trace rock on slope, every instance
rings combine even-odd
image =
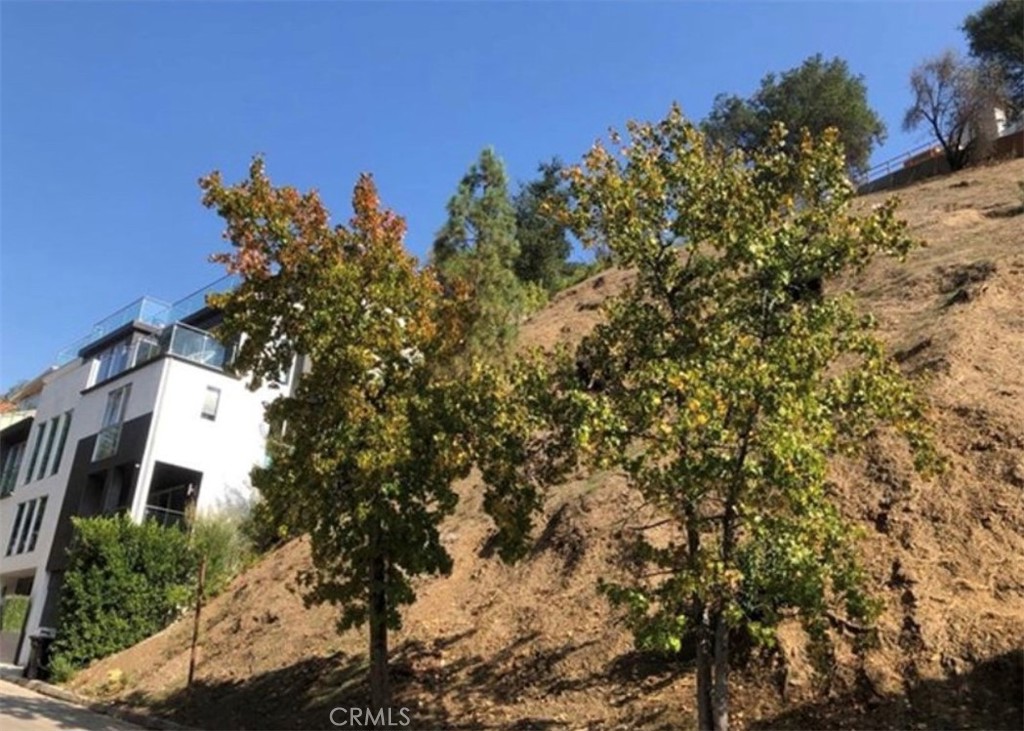
[[[905,266],[882,260],[841,286],[854,288],[866,308],[878,315],[884,335],[906,370],[920,377],[932,401],[940,445],[950,461],[949,473],[929,483],[914,476],[902,448],[880,438],[863,461],[835,464],[835,480],[844,509],[866,529],[864,556],[876,592],[885,602],[878,647],[861,656],[840,651],[827,676],[813,675],[796,627],[783,629],[780,653],[736,677],[736,727],[843,728],[1021,728],[1024,635],[1024,242],[1016,181],[1024,178],[1024,160],[930,181],[902,192],[903,214],[928,247],[913,254]],[[418,602],[407,611],[405,628],[393,638],[396,702],[412,707],[415,727],[533,728],[688,727],[692,718],[692,673],[684,666],[633,653],[630,638],[595,590],[596,578],[620,572],[618,535],[636,501],[619,478],[602,474],[569,485],[551,496],[536,548],[527,561],[511,568],[485,556],[489,525],[481,513],[479,487],[471,480],[460,487],[463,501],[443,536],[456,561],[452,577],[421,581]],[[295,573],[309,562],[307,546],[296,540],[264,558],[205,609],[196,686],[184,689],[191,623],[185,619],[143,643],[92,666],[72,682],[81,691],[204,728],[328,728],[330,707],[365,705],[365,640],[358,631],[337,635],[331,608],[306,608],[295,590]],[[524,343],[547,345],[578,337],[598,320],[600,300],[619,289],[629,274],[612,270],[561,294],[523,329]]]

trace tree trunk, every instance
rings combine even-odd
[[[391,702],[388,661],[387,597],[386,592],[386,565],[384,557],[378,549],[371,560],[370,573],[370,590],[369,613],[370,635],[370,689],[372,710],[376,712],[383,709],[386,714]],[[376,545],[380,536],[373,536],[373,540]]]
[[[714,689],[712,695],[712,702],[713,724],[714,731],[728,731],[729,725],[729,689],[728,685],[729,665],[729,641],[727,624],[723,612],[717,611],[714,617]]]
[[[713,731],[713,653],[712,649],[713,639],[707,611],[699,604],[696,611],[697,615],[696,670],[698,731]]]
[[[701,598],[695,593],[692,597],[692,624],[695,629],[696,643],[696,670],[697,724],[698,731],[712,731],[713,726],[712,703],[713,677],[712,673],[713,657],[713,639],[707,610]],[[691,570],[696,565],[700,550],[700,527],[696,509],[692,503],[685,506],[688,553]]]

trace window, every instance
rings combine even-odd
[[[32,530],[30,534],[29,541],[27,549],[29,552],[33,551],[36,545],[48,499],[45,495],[39,498],[38,507],[36,511],[36,515]]]
[[[16,554],[20,554],[24,552],[32,523],[37,502],[36,500],[29,500],[26,505],[26,512],[24,521],[20,531],[19,538],[15,552]]]
[[[102,423],[102,427],[107,427],[119,424],[123,421],[130,392],[130,384],[114,390],[108,396],[108,400]]]
[[[130,345],[129,340],[123,340],[109,347],[98,355],[97,359],[99,363],[95,382],[100,383],[127,369],[129,362]]]
[[[0,497],[8,495],[13,492],[20,467],[26,447],[26,441],[22,441],[9,447],[4,453],[2,463],[2,468],[0,468]]]
[[[7,547],[5,555],[19,554],[33,551],[37,542],[48,498],[44,496],[39,498],[20,503],[17,507],[17,513]]]
[[[141,365],[156,357],[160,352],[160,345],[157,339],[152,336],[146,336],[135,343],[135,356],[132,362],[136,365]]]
[[[51,475],[56,474],[59,469],[63,452],[68,434],[71,421],[73,414],[73,410],[70,410],[65,413],[59,439],[57,445],[57,449],[52,468]]]
[[[47,474],[47,468],[51,454],[59,424],[60,417],[54,417],[49,423],[48,436],[36,480],[41,479]]]
[[[216,419],[221,392],[220,388],[212,387],[207,387],[206,392],[201,411],[201,417],[212,421]]]
[[[97,436],[92,461],[96,461],[110,457],[116,454],[119,444],[122,423],[125,414],[131,386],[128,384],[109,393],[101,429]]]
[[[11,555],[15,545],[19,531],[22,525],[26,503],[23,502],[18,505],[15,519],[11,534],[6,551],[5,555],[9,556]]]
[[[45,422],[39,424],[36,433],[36,438],[24,482],[26,484],[31,481],[33,472],[36,464],[42,443],[46,425]]]

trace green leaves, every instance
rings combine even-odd
[[[433,247],[433,262],[446,288],[453,293],[461,291],[471,295],[466,312],[468,318],[467,347],[475,357],[491,357],[503,355],[512,345],[520,320],[542,300],[543,292],[538,286],[521,282],[514,270],[520,256],[516,227],[516,212],[508,192],[507,178],[502,161],[491,148],[486,148],[461,181],[457,191],[448,204],[448,219],[436,237]]]
[[[289,367],[299,355],[306,366],[291,393],[270,403],[266,414],[272,425],[271,465],[253,474],[266,508],[289,533],[310,533],[315,570],[306,577],[311,599],[342,605],[341,626],[360,624],[369,618],[371,593],[378,589],[370,579],[369,563],[382,558],[386,566],[387,623],[400,624],[400,606],[414,600],[411,577],[425,573],[446,573],[452,560],[440,542],[437,525],[456,505],[451,483],[469,472],[469,460],[459,411],[461,385],[452,364],[464,341],[463,297],[445,297],[432,269],[420,270],[403,248],[404,221],[382,207],[370,176],[362,176],[353,190],[353,216],[347,225],[332,225],[316,194],[272,187],[258,158],[247,181],[226,188],[215,173],[203,180],[204,202],[224,216],[232,251],[215,258],[243,276],[241,286],[217,302],[224,309],[223,333],[242,342],[235,362],[254,388]]]
[[[935,461],[921,403],[872,332],[872,321],[857,314],[850,298],[830,291],[832,278],[864,266],[880,253],[902,258],[914,244],[895,214],[895,199],[862,216],[851,209],[853,195],[839,133],[793,136],[780,124],[770,130],[762,146],[743,154],[716,148],[674,107],[662,122],[629,125],[629,139],[610,150],[599,142],[570,174],[573,230],[585,243],[607,246],[615,263],[636,269],[636,283],[606,307],[607,318],[580,346],[575,359],[591,366],[590,381],[601,385],[580,395],[575,449],[592,465],[621,467],[651,506],[660,506],[683,542],[671,548],[655,547],[641,534],[642,573],[633,584],[607,588],[608,596],[622,608],[642,647],[673,648],[682,634],[700,623],[701,608],[767,642],[783,612],[797,612],[809,623],[819,622],[829,606],[839,605],[857,619],[869,619],[873,605],[863,592],[850,529],[829,501],[825,480],[829,456],[862,449],[868,434],[890,426],[905,435],[923,467]]]
[[[751,151],[769,144],[773,123],[782,122],[793,132],[788,140],[790,147],[797,147],[803,128],[820,137],[829,128],[837,129],[844,148],[844,164],[854,171],[863,171],[867,166],[873,146],[884,141],[886,132],[884,123],[868,105],[863,77],[852,75],[846,62],[838,57],[826,61],[820,54],[807,58],[800,66],[778,75],[768,74],[762,79],[760,87],[748,100],[731,95],[718,95],[711,112],[701,128],[717,143],[732,149]]]
[[[58,664],[67,670],[83,667],[93,660],[120,651],[154,634],[171,622],[193,597],[197,555],[190,547],[186,533],[174,527],[165,528],[150,520],[138,526],[125,516],[74,519],[74,533],[60,601],[60,633],[52,648]]]

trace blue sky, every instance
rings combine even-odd
[[[928,139],[923,132],[905,135],[898,124],[909,99],[907,76],[915,63],[948,47],[965,48],[959,25],[981,2],[488,3],[20,2],[5,0],[0,9],[0,388],[46,369],[60,349],[89,330],[93,323],[143,294],[175,300],[221,275],[206,257],[224,246],[219,218],[199,205],[198,176],[219,168],[231,183],[241,178],[253,153],[264,153],[274,182],[319,188],[337,220],[347,219],[349,194],[360,170],[374,173],[384,201],[409,220],[408,248],[423,258],[460,176],[484,146],[494,145],[516,181],[529,178],[540,160],[556,155],[574,162],[595,139],[629,118],[658,119],[676,99],[692,119],[704,117],[718,92],[751,93],[764,73],[792,68],[814,53],[843,57],[867,82],[870,102],[889,125],[889,139],[874,159],[886,159]]]

